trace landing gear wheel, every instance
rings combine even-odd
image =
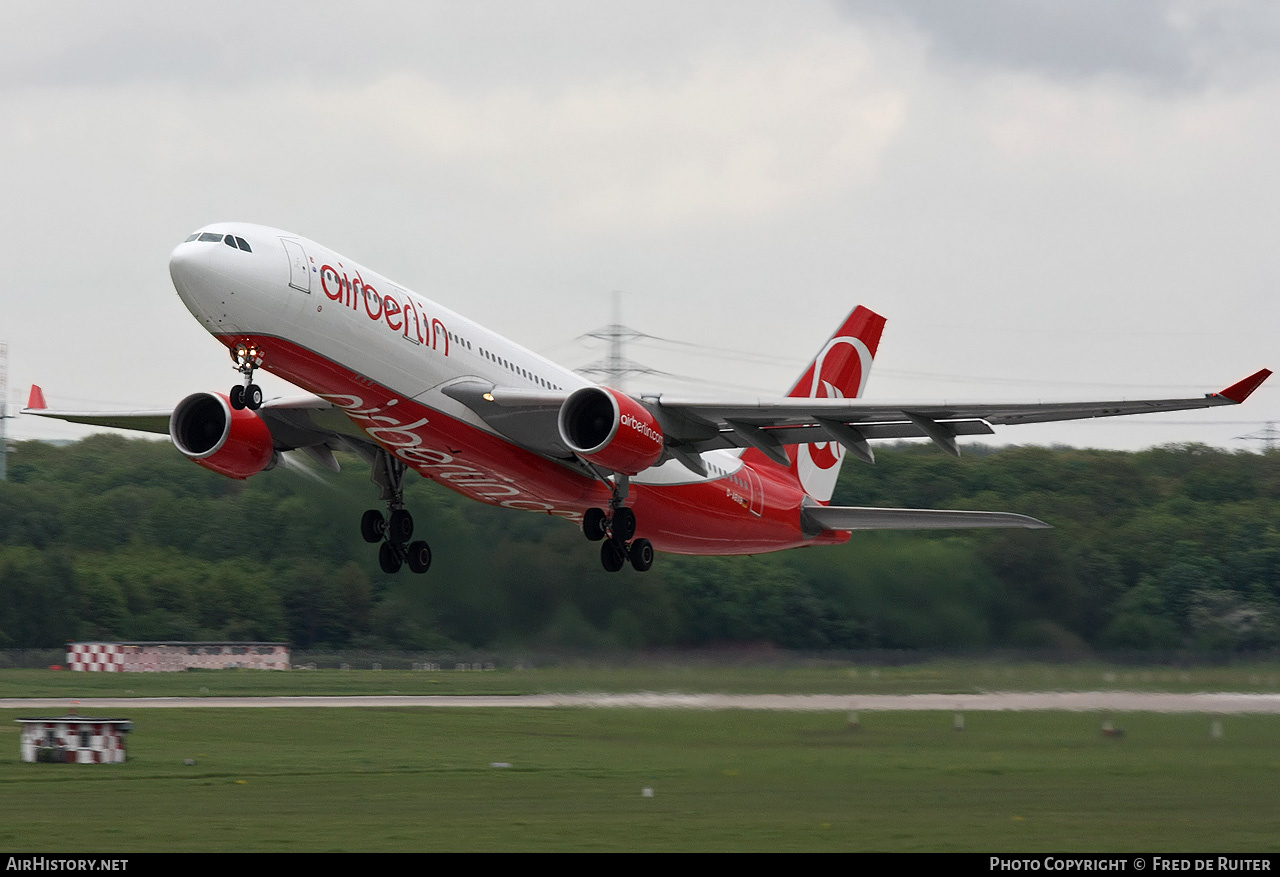
[[[634,569],[639,572],[646,572],[652,567],[654,559],[654,550],[651,543],[648,539],[641,538],[633,541],[628,551],[631,564]]]
[[[245,408],[256,410],[261,406],[263,397],[261,389],[252,382],[254,371],[263,364],[264,352],[254,344],[242,342],[229,350],[235,368],[243,377],[242,382],[239,386],[233,387],[230,393],[230,403],[234,409],[240,410]]]
[[[412,516],[406,509],[396,509],[392,511],[387,529],[388,537],[391,541],[404,544],[408,542],[413,533],[414,525]]]
[[[604,569],[608,572],[617,572],[621,570],[625,561],[625,548],[609,538],[602,543],[601,552],[601,561]]]
[[[379,561],[381,568],[384,573],[391,574],[398,572],[402,565],[403,561],[401,555],[396,546],[389,542],[383,542],[379,550]]]
[[[427,572],[430,566],[432,558],[431,551],[427,542],[419,540],[409,544],[407,551],[407,562],[412,572],[419,574]]]
[[[622,542],[629,542],[635,533],[637,525],[636,516],[633,510],[624,506],[620,506],[613,512],[612,529],[614,538]]]
[[[369,543],[376,543],[382,540],[387,525],[383,516],[378,510],[370,509],[363,514],[361,521],[361,533],[364,540]]]
[[[583,531],[587,538],[592,541],[599,541],[607,535],[608,521],[607,516],[602,509],[593,507],[586,510],[584,514],[582,523]]]

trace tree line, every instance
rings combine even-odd
[[[1006,510],[1032,515],[1055,525],[1050,531],[855,533],[850,544],[736,558],[661,557],[649,573],[601,571],[596,550],[573,525],[542,515],[489,508],[416,478],[405,497],[436,558],[427,576],[384,575],[357,529],[362,510],[379,505],[365,465],[349,457],[340,473],[309,477],[281,467],[238,483],[194,466],[164,442],[96,435],[69,445],[19,442],[0,490],[0,648],[56,647],[69,639],[197,639],[288,640],[297,647],[444,649],[459,647],[643,648],[768,643],[791,649],[936,649],[1027,648],[1246,651],[1280,647],[1280,453],[1230,452],[1198,445],[1168,446],[1135,453],[1043,447],[969,448],[959,461],[915,443],[878,447],[874,467],[848,460],[832,500],[837,504]]]

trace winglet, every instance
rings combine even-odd
[[[1271,375],[1272,371],[1268,369],[1262,369],[1254,374],[1223,390],[1218,394],[1236,403],[1241,403]]]
[[[27,408],[36,410],[48,408],[42,389],[38,386],[33,384],[31,389]]]

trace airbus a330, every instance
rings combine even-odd
[[[174,250],[168,266],[177,294],[193,315],[229,352],[241,379],[226,393],[196,392],[171,409],[107,412],[52,409],[36,385],[24,413],[104,426],[169,434],[176,448],[201,466],[240,480],[275,466],[283,452],[297,450],[336,472],[335,450],[353,453],[369,463],[387,513],[371,508],[360,521],[363,538],[377,546],[382,570],[426,572],[432,556],[403,501],[410,470],[482,503],[566,518],[600,545],[601,564],[608,571],[650,569],[657,551],[699,555],[753,554],[802,546],[845,543],[857,529],[1048,527],[1035,518],[1004,512],[830,506],[840,466],[847,455],[871,464],[873,440],[925,437],[957,456],[957,437],[990,434],[994,425],[1035,423],[1239,404],[1271,374],[1266,368],[1217,393],[1184,399],[1028,404],[892,404],[861,399],[886,320],[865,307],[856,307],[828,339],[787,395],[717,402],[662,394],[634,396],[589,380],[308,239],[276,229],[241,223],[218,223],[195,232]],[[284,378],[310,395],[266,399],[253,377],[259,367]]]

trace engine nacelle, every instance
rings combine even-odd
[[[611,471],[634,476],[656,463],[664,448],[663,432],[651,412],[639,402],[611,388],[585,387],[573,392],[561,406],[558,421],[561,438],[578,455]]]
[[[243,480],[270,467],[274,461],[273,439],[268,425],[255,411],[248,409],[232,409],[226,395],[202,392],[193,394],[182,400],[172,412],[170,420],[170,436],[177,449],[200,465],[225,476]]]

